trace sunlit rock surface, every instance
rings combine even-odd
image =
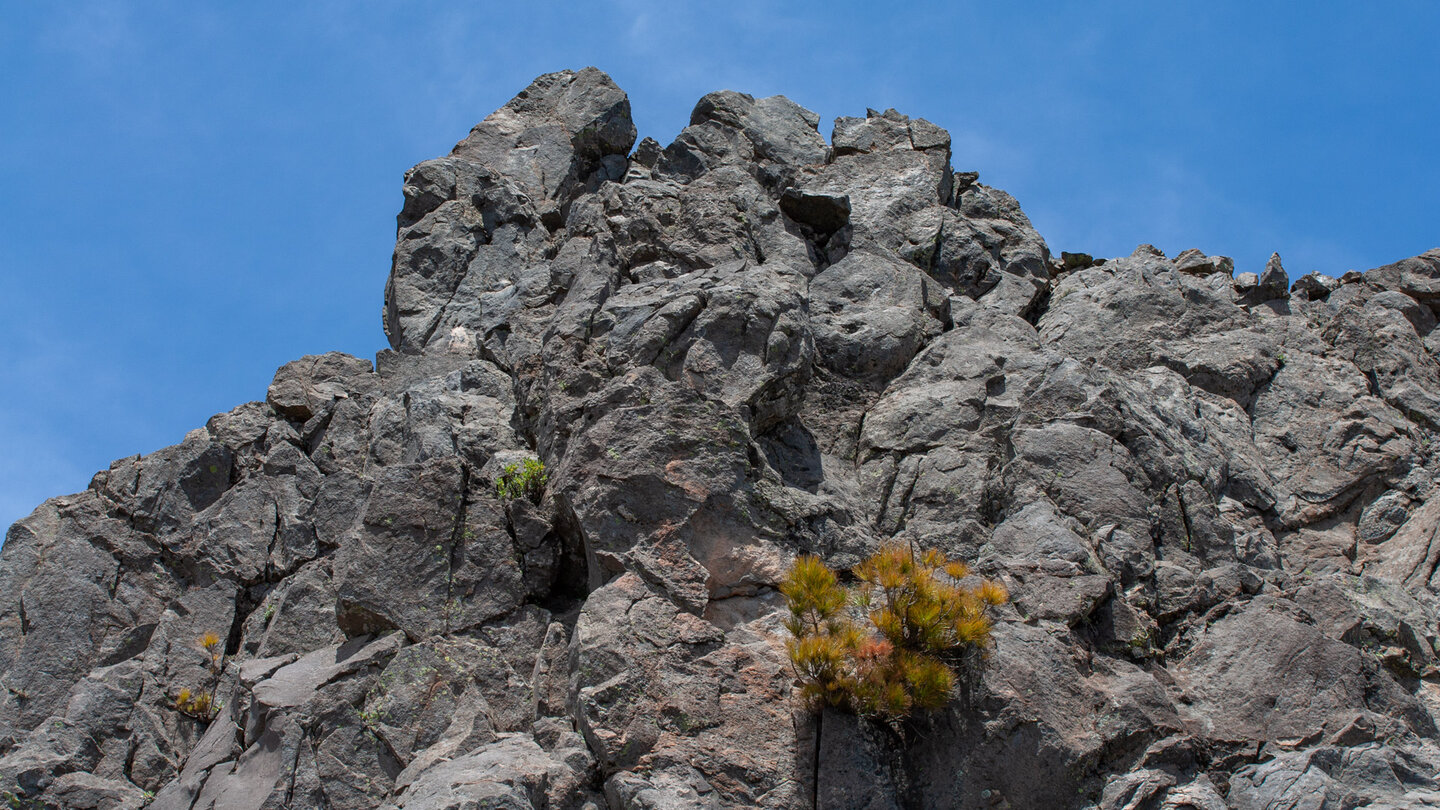
[[[264,402],[241,405],[158,453],[115,461],[83,493],[52,499],[10,529],[0,560],[0,789],[16,808],[284,808],[1147,808],[1436,807],[1438,802],[1440,518],[1435,440],[1440,426],[1440,250],[1340,280],[1306,275],[1291,292],[1279,257],[1249,273],[1195,249],[1171,259],[1148,245],[1112,260],[1054,256],[1011,196],[954,170],[946,131],[893,111],[837,120],[828,145],[815,115],[784,98],[711,93],[672,145],[636,141],[627,97],[601,71],[546,74],[475,128],[450,154],[408,171],[383,319],[392,347],[372,362],[340,355],[301,358],[280,368]],[[990,656],[945,710],[891,730],[796,704],[775,585],[800,552],[846,568],[890,538],[964,557],[1011,589]],[[195,640],[215,632],[227,654],[211,723],[176,710],[179,690],[212,688],[212,658]],[[539,502],[501,499],[496,483],[506,464],[539,458],[549,479]]]

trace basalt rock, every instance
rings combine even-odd
[[[1017,808],[1432,807],[1440,793],[1440,498],[1435,440],[1440,429],[1440,251],[1339,280],[1307,275],[1291,287],[1277,255],[1258,273],[1194,249],[1170,259],[1149,245],[1113,259],[1051,252],[1012,197],[954,169],[946,131],[892,110],[838,120],[827,144],[815,115],[789,100],[720,92],[704,97],[674,144],[636,143],[627,97],[601,71],[547,74],[480,124],[449,154],[408,171],[383,317],[391,346],[372,362],[331,353],[282,366],[262,403],[244,404],[158,453],[116,461],[82,493],[51,499],[10,528],[0,559],[0,789],[10,806],[68,808],[723,808],[734,807]],[[889,540],[961,556],[1011,590],[985,660],[967,668],[948,708],[891,725],[796,702],[777,583],[802,552],[844,569]],[[547,471],[540,497],[511,499],[496,484],[507,468],[533,458]],[[206,711],[180,696],[214,695]]]

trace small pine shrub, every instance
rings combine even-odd
[[[496,483],[497,493],[502,501],[512,501],[524,496],[538,505],[543,496],[544,490],[548,482],[548,475],[542,462],[536,459],[526,459],[525,462],[505,465]]]
[[[209,656],[207,667],[210,676],[206,684],[194,690],[187,687],[180,689],[174,700],[174,706],[177,711],[207,723],[214,719],[222,707],[216,696],[220,681],[226,667],[226,654],[221,640],[215,633],[207,632],[198,639],[197,643]]]
[[[861,715],[900,719],[919,709],[936,709],[948,704],[957,680],[957,668],[968,650],[982,651],[988,646],[993,622],[990,609],[1009,601],[1005,587],[994,580],[983,580],[974,588],[960,584],[969,574],[968,567],[933,550],[916,553],[905,544],[888,544],[851,570],[858,584],[847,589],[817,556],[801,556],[780,586],[790,611],[788,653],[800,684],[801,695],[810,702],[844,708]],[[869,622],[867,627],[857,620],[857,614]]]

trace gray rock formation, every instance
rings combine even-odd
[[[265,399],[217,416],[172,448],[115,462],[82,493],[49,500],[10,529],[0,559],[0,789],[12,808],[285,808],[1141,808],[1434,807],[1440,796],[1440,516],[1439,251],[1338,280],[1306,275],[1291,294],[1279,260],[1234,278],[1231,260],[1190,250],[1171,260],[1149,245],[1112,260],[1050,252],[1012,197],[952,168],[948,133],[893,111],[837,120],[828,146],[812,113],[783,98],[711,93],[670,147],[636,139],[626,95],[596,69],[544,75],[444,156],[408,171],[383,319],[392,346],[372,363],[338,354],[304,358],[279,369]],[[984,668],[969,672],[949,708],[889,727],[796,703],[775,585],[800,552],[845,568],[891,538],[964,557],[1012,591]],[[544,461],[544,497],[503,499],[495,484],[508,464]],[[216,696],[212,711],[179,711],[180,690]],[[214,632],[224,665],[197,644]]]

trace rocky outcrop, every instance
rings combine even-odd
[[[408,172],[383,320],[392,347],[371,362],[332,353],[282,366],[265,399],[217,416],[172,448],[115,462],[82,493],[49,500],[11,528],[0,556],[0,789],[16,808],[720,808],[727,807],[1128,808],[1429,807],[1440,797],[1440,541],[1437,537],[1440,251],[1339,280],[1307,275],[1290,288],[1278,255],[1257,275],[1194,249],[1171,259],[1147,244],[1118,259],[1051,253],[1012,197],[952,168],[948,133],[892,110],[839,120],[827,145],[814,114],[783,98],[711,93],[672,145],[636,140],[626,95],[600,71],[543,75],[451,151]],[[796,555],[811,552],[844,569],[892,538],[964,558],[1011,590],[987,661],[967,674],[948,709],[888,726],[796,703],[776,585]],[[530,458],[545,465],[540,497],[501,497],[502,471]],[[215,696],[209,711],[180,700],[180,690]]]

